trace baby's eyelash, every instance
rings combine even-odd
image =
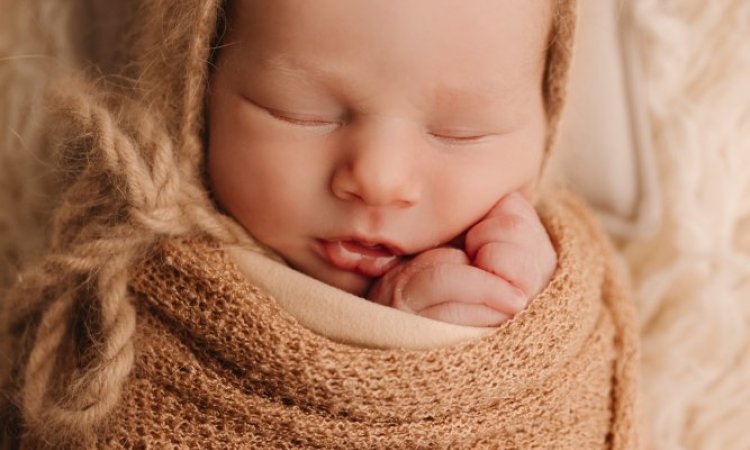
[[[476,143],[482,140],[488,136],[486,135],[468,135],[464,136],[460,135],[448,135],[437,133],[429,133],[434,137],[442,141],[445,141],[450,143],[465,144]]]
[[[341,125],[341,121],[335,120],[329,120],[317,118],[304,118],[296,117],[295,114],[263,106],[267,113],[276,119],[296,126],[321,128],[328,127],[337,127]]]
[[[284,111],[273,108],[260,104],[247,96],[242,96],[243,99],[258,108],[264,111],[275,119],[297,126],[310,127],[324,127],[339,126],[340,122],[338,121],[310,118],[305,118],[295,117],[295,115]]]
[[[302,119],[294,117],[269,109],[269,114],[278,119],[295,125],[304,126],[326,126],[339,125],[339,122],[335,121],[330,121],[318,119]]]

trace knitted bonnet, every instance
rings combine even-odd
[[[191,161],[190,167],[200,167],[203,153],[201,134],[203,123],[202,110],[209,67],[206,63],[212,52],[211,46],[216,40],[216,25],[223,13],[222,2],[218,0],[208,0],[204,2],[180,0],[168,0],[159,2],[144,2],[150,11],[142,16],[151,18],[150,24],[138,23],[144,29],[134,34],[141,37],[134,48],[134,58],[140,61],[135,73],[128,75],[137,76],[142,99],[149,102],[156,101],[155,108],[165,113],[164,119],[171,127],[171,131],[177,133],[181,156]],[[543,87],[548,120],[547,151],[553,147],[559,121],[564,104],[576,21],[576,0],[550,0],[554,5],[554,20],[552,28]],[[162,50],[165,46],[172,47],[167,53]]]
[[[59,154],[69,184],[54,218],[50,251],[45,260],[28,269],[8,297],[2,332],[16,353],[12,374],[0,379],[4,395],[24,419],[25,428],[54,436],[83,432],[100,423],[115,406],[134,362],[132,338],[136,320],[129,287],[129,271],[159,238],[202,232],[220,241],[259,248],[239,225],[218,211],[206,190],[203,170],[204,140],[204,105],[211,58],[223,12],[221,0],[130,0],[118,3],[117,10],[129,12],[120,19],[129,32],[115,36],[91,40],[101,47],[90,54],[104,56],[98,63],[97,81],[73,81],[54,100],[60,111],[53,126],[62,131]],[[543,86],[548,120],[547,153],[552,146],[564,101],[575,23],[575,0],[551,0],[556,6]]]

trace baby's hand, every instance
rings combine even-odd
[[[507,320],[525,307],[529,300],[541,291],[549,281],[556,266],[557,256],[546,232],[533,207],[520,194],[514,193],[502,198],[485,217],[468,231],[465,240],[466,252],[453,248],[439,248],[428,250],[394,268],[379,279],[370,291],[369,298],[378,303],[441,321],[470,326],[495,326]]]
[[[514,192],[501,199],[485,217],[467,232],[465,240],[465,251],[474,266],[497,275],[522,292],[527,301],[540,293],[549,282],[557,264],[557,256],[546,231],[532,205],[519,192]]]
[[[372,301],[404,311],[445,322],[470,326],[495,326],[507,320],[525,307],[526,299],[522,292],[500,277],[471,265],[469,259],[462,250],[453,248],[436,248],[424,252],[392,269],[380,278],[372,288],[368,296]]]

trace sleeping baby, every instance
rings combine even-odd
[[[503,2],[486,2],[467,9],[427,7],[419,2],[386,6],[364,2],[326,6],[279,2],[236,2],[230,6],[229,22],[212,76],[207,110],[209,119],[208,172],[218,202],[254,236],[280,254],[293,268],[358,296],[368,295],[373,301],[439,320],[474,326],[497,326],[517,312],[550,281],[557,256],[541,223],[530,203],[545,154],[547,131],[543,85],[553,14],[552,2],[536,2],[510,7]]]
[[[111,58],[92,72],[65,81],[50,99],[57,113],[50,118],[66,188],[51,227],[49,255],[24,271],[3,304],[2,334],[13,368],[0,374],[0,448],[50,449],[81,448],[351,448],[636,449],[642,445],[638,423],[638,340],[633,308],[611,244],[583,202],[561,188],[540,191],[537,186],[552,147],[564,97],[576,14],[574,0],[228,0],[129,0],[119,24],[129,32],[91,40]],[[281,306],[281,294],[308,309],[299,314],[321,314],[358,334],[351,315],[314,306],[313,296],[366,307],[365,319],[377,323],[387,311],[409,339],[427,322],[436,335],[470,330],[474,337],[424,348],[396,345],[356,345],[311,327]],[[257,261],[252,271],[242,270],[237,247]]]

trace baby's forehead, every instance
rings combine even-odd
[[[376,57],[379,47],[402,47],[406,50],[418,50],[436,48],[445,53],[456,51],[469,56],[479,53],[488,61],[508,52],[539,57],[546,54],[550,28],[552,24],[552,1],[538,0],[520,2],[516,0],[477,0],[467,3],[454,0],[433,0],[429,2],[413,0],[382,0],[374,2],[370,0],[318,0],[314,2],[295,0],[244,0],[230,2],[232,6],[227,10],[230,34],[234,39],[243,38],[245,44],[257,47],[268,47],[302,40],[312,48],[323,47],[332,40],[340,44],[350,42],[358,46],[352,51]],[[414,58],[420,56],[413,51],[408,57]]]
[[[549,1],[520,2],[507,0],[477,1],[463,8],[455,0],[433,0],[429,9],[421,1],[319,0],[308,2],[289,0],[266,2],[248,0],[239,2],[230,10],[229,31],[226,43],[243,55],[234,60],[259,70],[273,71],[277,76],[322,78],[335,79],[340,73],[401,81],[410,77],[446,87],[440,90],[440,101],[449,102],[458,97],[477,102],[486,101],[488,93],[511,88],[518,83],[518,78],[540,77],[545,66],[550,17]],[[469,87],[465,80],[472,80]]]

